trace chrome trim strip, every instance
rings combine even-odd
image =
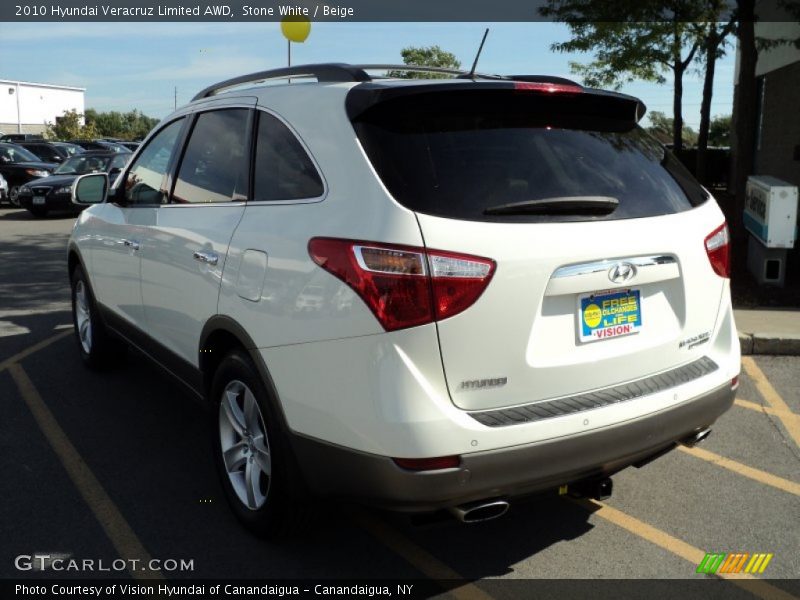
[[[558,268],[551,277],[551,279],[558,278],[582,276],[606,271],[619,262],[626,262],[631,264],[638,268],[642,268],[670,264],[676,264],[677,260],[674,256],[666,255],[652,255],[638,257],[613,259],[570,265]]]
[[[607,388],[556,399],[542,401],[525,405],[485,411],[467,413],[474,419],[487,427],[501,427],[533,422],[591,410],[661,392],[695,380],[718,370],[718,366],[710,357],[705,356],[692,362],[659,374]]]

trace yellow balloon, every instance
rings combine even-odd
[[[311,24],[308,18],[304,16],[292,16],[284,18],[281,23],[281,29],[284,36],[290,41],[298,43],[303,43],[308,37],[310,33]]]

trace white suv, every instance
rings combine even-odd
[[[213,406],[215,455],[225,492],[237,516],[257,533],[275,534],[289,522],[305,492],[350,497],[403,512],[449,509],[467,522],[504,513],[511,498],[568,486],[593,497],[610,493],[608,476],[632,464],[641,465],[681,443],[694,444],[732,403],[741,364],[730,299],[727,227],[715,201],[664,148],[637,125],[645,106],[632,96],[587,89],[562,78],[466,76],[435,80],[378,79],[367,73],[377,67],[328,64],[281,69],[233,79],[206,89],[155,128],[110,189],[105,174],[86,175],[74,183],[73,200],[94,205],[80,215],[68,246],[77,346],[89,367],[107,366],[123,343],[138,347]],[[251,86],[290,76],[290,84]]]

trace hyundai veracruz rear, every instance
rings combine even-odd
[[[109,190],[104,174],[83,176],[74,184],[74,202],[94,205],[81,214],[70,241],[70,272],[78,349],[89,367],[112,363],[122,342],[140,348],[212,405],[214,455],[227,498],[238,517],[253,530],[270,535],[286,529],[306,492],[349,497],[400,511],[450,510],[467,522],[500,516],[513,498],[565,486],[595,496],[608,494],[610,474],[660,456],[679,443],[695,444],[733,401],[740,364],[729,287],[729,237],[720,207],[667,150],[637,125],[645,109],[637,99],[546,77],[467,76],[446,80],[401,80],[372,78],[367,67],[326,63],[243,76],[211,87],[159,124]],[[293,85],[240,86],[292,75]]]

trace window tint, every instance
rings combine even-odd
[[[129,203],[140,204],[160,204],[166,201],[166,191],[162,189],[162,183],[184,121],[182,118],[173,122],[160,131],[148,144],[131,167],[125,179],[125,198]]]
[[[192,131],[180,168],[173,195],[173,203],[201,203],[224,202],[239,199],[246,199],[249,156],[247,140],[249,110],[244,109],[228,109],[208,112],[200,114]]]
[[[254,194],[253,199],[262,201],[313,198],[323,195],[323,186],[320,177],[310,158],[295,136],[282,122],[268,113],[260,112],[256,152]]]
[[[491,91],[486,93],[444,92],[403,97],[374,106],[354,123],[359,138],[385,185],[399,202],[411,209],[428,214],[473,220],[532,221],[622,219],[676,213],[702,203],[708,196],[663,146],[628,119],[622,120],[604,109],[601,102],[587,94],[583,97],[559,97]],[[558,199],[588,197],[614,198],[620,204],[609,214],[558,212]],[[509,204],[530,204],[556,198],[552,209],[521,210],[500,216],[490,209]]]
[[[116,169],[122,169],[125,165],[130,157],[130,154],[119,153],[113,157],[109,166],[109,170]]]
[[[20,146],[9,144],[0,146],[0,162],[7,163],[38,161],[40,161],[40,159],[32,153]]]
[[[26,144],[22,146],[35,155],[41,160],[51,162],[57,162],[61,160],[61,158],[56,151],[49,146],[42,144]]]

